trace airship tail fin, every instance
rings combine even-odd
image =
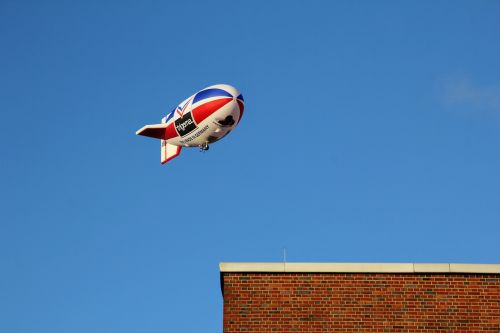
[[[166,140],[161,140],[161,163],[164,164],[176,157],[180,154],[182,148],[181,146],[177,146],[169,143],[168,144]]]
[[[140,135],[154,138],[161,139],[165,137],[165,133],[167,125],[168,124],[162,123],[161,124],[147,125],[143,127],[136,132],[136,135]]]

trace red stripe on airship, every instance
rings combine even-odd
[[[192,114],[196,124],[200,124],[200,123],[219,109],[225,105],[232,101],[232,98],[223,98],[208,102],[197,107],[192,110]]]
[[[165,134],[165,140],[171,139],[177,137],[178,135],[175,129],[174,123],[172,122],[171,124],[166,127]]]
[[[242,101],[238,100],[237,99],[238,106],[239,104],[240,114],[240,118],[239,116],[238,123],[239,123],[243,115],[244,109],[244,105]]]

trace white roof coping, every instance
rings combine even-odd
[[[219,265],[221,273],[238,272],[280,273],[457,273],[500,274],[500,264],[471,264],[449,263],[295,263],[291,262],[259,263],[233,263],[223,262]]]

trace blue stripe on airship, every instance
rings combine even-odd
[[[215,88],[211,88],[213,89],[207,89],[197,93],[193,100],[193,104],[198,102],[204,99],[221,96],[230,97],[234,97],[226,91],[221,89]]]
[[[244,101],[243,95],[241,94],[236,98],[241,100]]]
[[[167,115],[165,123],[172,118],[174,114],[176,109],[173,110]]]

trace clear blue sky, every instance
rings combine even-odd
[[[222,306],[218,267],[220,261],[282,261],[282,247],[287,247],[288,261],[327,262],[449,262],[500,263],[500,1],[112,1],[25,1],[5,0],[0,3],[0,137],[1,141],[0,180],[0,331],[12,333],[163,332],[222,332]],[[157,122],[181,100],[203,87],[226,82],[239,88],[246,99],[246,113],[238,128],[206,153],[185,149],[179,158],[164,166],[159,164],[159,142],[133,134],[145,124]]]

